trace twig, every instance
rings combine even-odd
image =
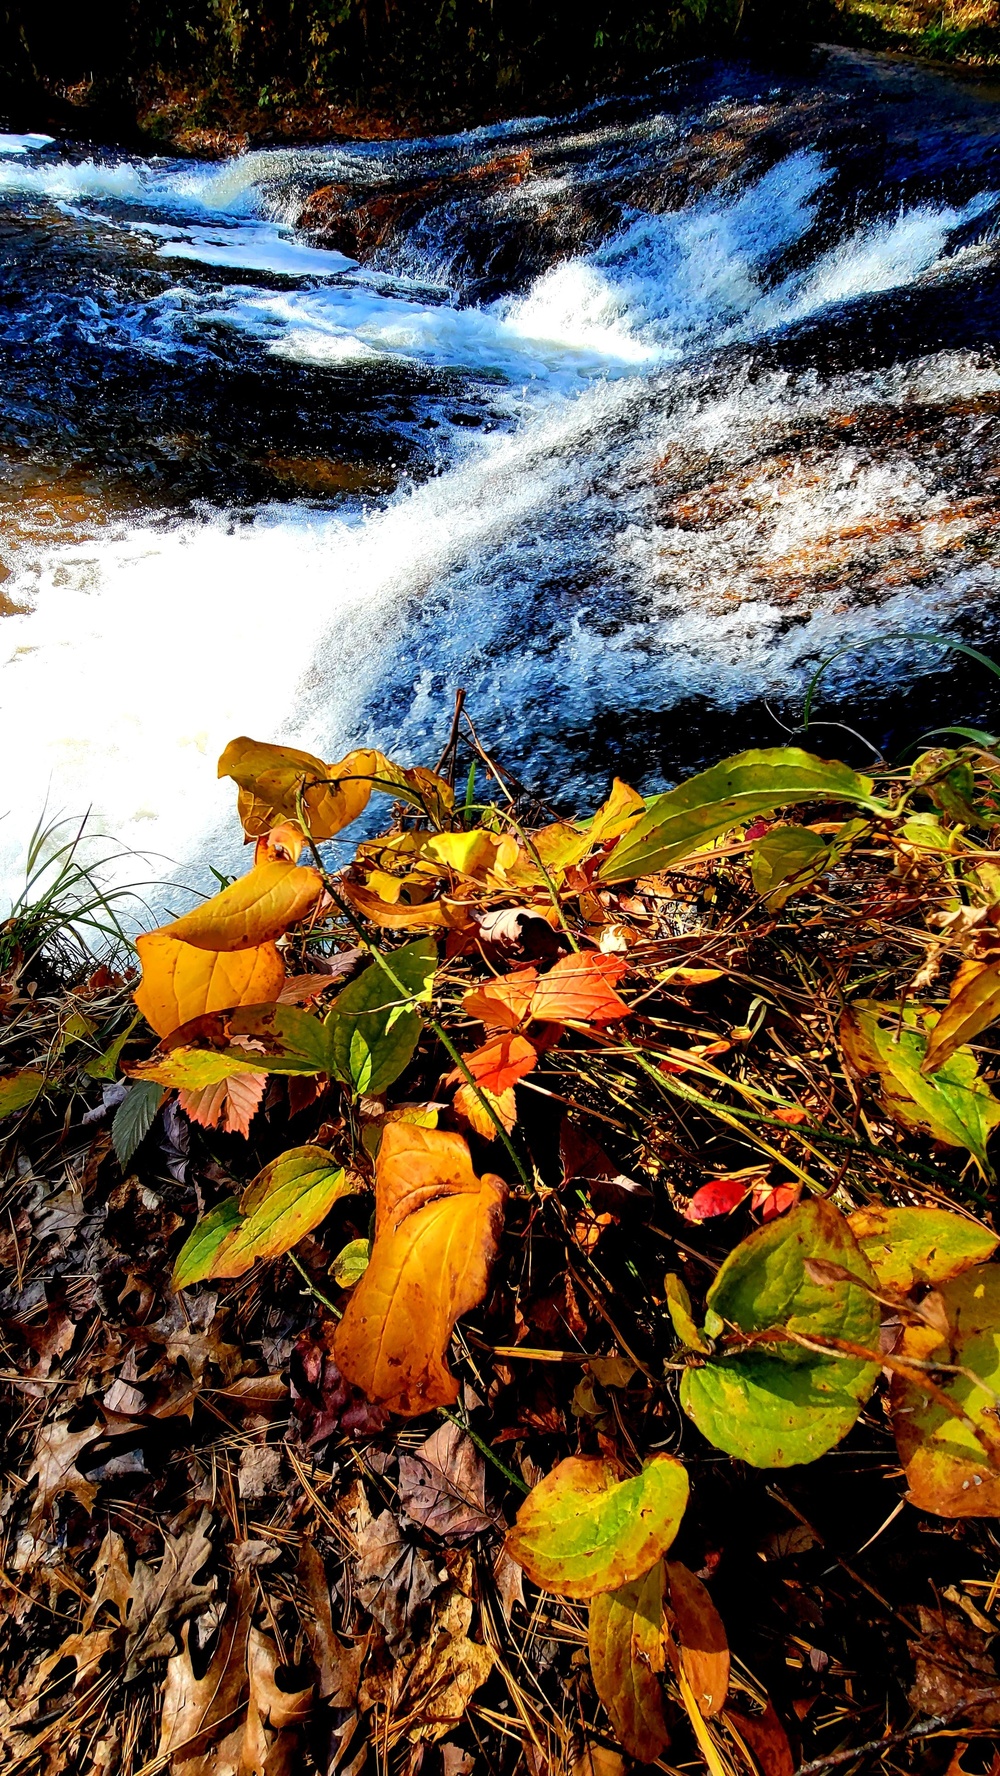
[[[795,1772],[795,1776],[818,1776],[822,1773],[850,1763],[871,1752],[881,1752],[909,1740],[931,1736],[963,1714],[970,1711],[981,1703],[997,1699],[999,1693],[996,1685],[973,1693],[954,1706],[912,1727],[865,1742],[853,1748],[836,1752],[800,1765]]]

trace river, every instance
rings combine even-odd
[[[39,814],[80,816],[147,858],[152,877],[232,854],[231,786],[214,779],[217,753],[237,733],[298,743],[331,759],[368,740],[409,762],[434,761],[460,684],[484,739],[541,792],[584,805],[617,770],[648,791],[720,752],[783,739],[815,661],[842,644],[889,638],[841,660],[828,679],[828,706],[883,748],[937,721],[989,721],[997,706],[988,674],[897,638],[900,631],[947,633],[989,647],[1000,613],[997,524],[1000,508],[1000,109],[991,90],[886,60],[836,50],[806,75],[700,63],[666,73],[649,92],[559,119],[524,119],[446,139],[267,149],[204,165],[22,134],[0,136],[0,756],[0,878],[13,885]],[[365,197],[425,178],[425,202],[369,252],[351,256],[296,229],[306,199],[325,184]],[[817,729],[816,744],[869,756],[849,735]]]

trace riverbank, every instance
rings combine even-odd
[[[927,1776],[986,1767],[949,1754],[996,1728],[1000,1690],[994,1665],[1000,1303],[991,1137],[1000,1119],[996,1087],[998,753],[984,740],[866,775],[799,749],[773,748],[728,760],[649,803],[620,780],[592,819],[554,822],[483,747],[458,703],[437,773],[359,750],[333,763],[240,738],[218,763],[255,858],[236,883],[180,922],[98,959],[79,950],[81,879],[37,889],[0,933],[0,1129],[5,1181],[0,1287],[8,1486],[3,1512],[0,1749],[23,1776],[395,1771],[413,1776],[624,1776],[627,1759],[730,1776],[810,1776],[878,1746],[918,1743]],[[624,1489],[647,1533],[637,1542],[610,1519],[581,1568],[561,1526]],[[392,815],[345,867],[326,869],[327,841],[352,831],[373,787]],[[634,1597],[646,1569],[671,1606]]]

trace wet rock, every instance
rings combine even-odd
[[[311,194],[300,213],[296,226],[317,245],[338,250],[363,262],[414,225],[429,210],[467,191],[500,190],[517,186],[525,180],[532,169],[531,151],[524,149],[510,155],[496,157],[478,165],[442,174],[401,181],[370,191],[359,191],[345,184],[327,184]]]

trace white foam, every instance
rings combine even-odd
[[[196,226],[181,230],[165,224],[132,223],[131,229],[163,240],[157,256],[235,269],[260,271],[290,277],[338,277],[358,263],[337,251],[313,247],[270,224],[245,223],[227,227]]]
[[[55,141],[52,136],[30,132],[22,134],[0,133],[0,155],[9,156],[22,156],[37,151]]]

